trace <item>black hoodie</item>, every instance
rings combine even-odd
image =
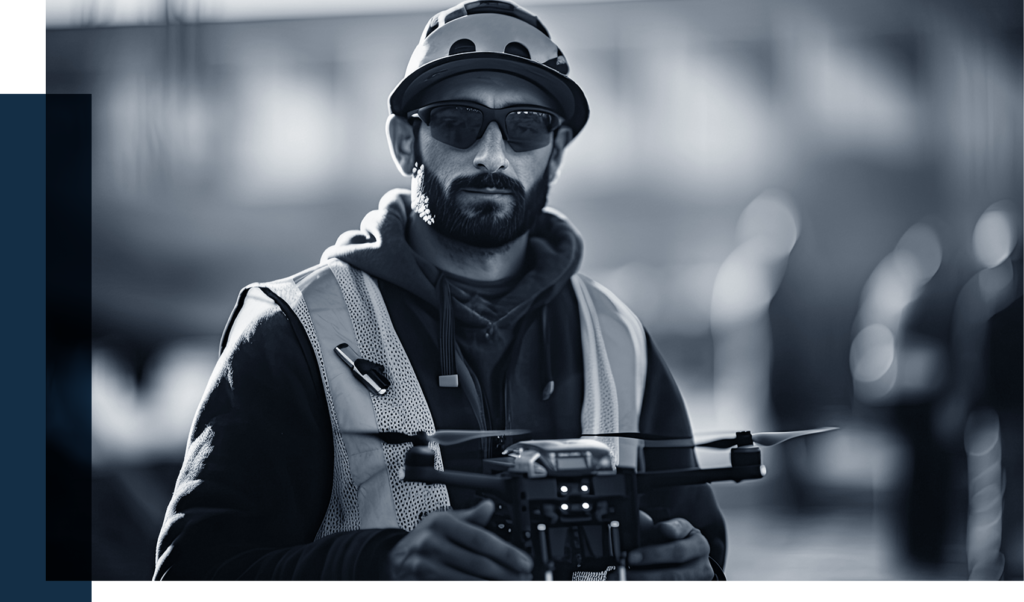
[[[561,296],[572,302],[567,285],[582,259],[582,240],[576,229],[560,214],[548,207],[540,216],[529,237],[525,263],[519,273],[502,281],[487,283],[470,281],[440,270],[408,246],[406,234],[410,207],[409,192],[395,189],[383,197],[377,210],[366,215],[359,231],[345,232],[320,260],[338,258],[376,278],[400,338],[404,341],[411,359],[421,381],[432,389],[437,376],[452,371],[443,364],[432,370],[430,356],[443,357],[451,343],[469,367],[474,382],[462,383],[463,392],[441,391],[425,392],[436,421],[448,422],[443,416],[460,406],[475,410],[476,422],[466,421],[465,429],[530,428],[532,438],[538,437],[533,428],[550,422],[534,406],[544,400],[544,388],[554,379],[550,349],[551,329],[556,328],[560,337],[580,342],[566,326],[578,327],[578,315],[569,315],[572,324],[555,324],[545,318],[546,308]],[[525,355],[527,364],[539,367],[528,374],[506,374],[509,357]],[[561,380],[581,374],[581,366],[571,366],[560,372]],[[536,417],[527,423],[508,424],[513,412],[519,421],[524,416]],[[532,390],[524,390],[532,376],[543,380]],[[456,399],[442,403],[442,399],[468,396],[469,405]],[[461,450],[451,450],[445,455],[462,456]],[[508,442],[494,442],[500,451]],[[425,325],[430,335],[427,339],[421,331]],[[568,415],[579,417],[578,410]]]
[[[386,579],[388,553],[405,532],[395,528],[339,533],[314,541],[330,497],[333,478],[333,438],[318,365],[299,321],[284,303],[264,307],[254,326],[233,346],[223,350],[193,424],[185,459],[158,541],[155,579]],[[581,237],[563,216],[547,208],[532,231],[522,272],[502,283],[477,283],[443,273],[408,246],[405,234],[410,214],[408,192],[392,191],[364,218],[360,231],[345,232],[322,258],[338,258],[374,276],[429,405],[436,429],[526,428],[531,439],[579,437],[583,381],[579,312],[569,278],[577,271],[582,254]],[[699,528],[711,544],[713,558],[724,566],[726,528],[710,488],[704,484],[645,495],[640,504],[656,521],[681,516]],[[648,369],[640,426],[642,432],[687,437],[692,435],[686,409],[664,362],[648,336]],[[445,469],[482,472],[482,459],[495,455],[511,441],[491,439],[441,448]],[[644,454],[648,471],[696,466],[692,450],[650,449]],[[440,388],[437,376],[450,371],[443,358],[447,345],[466,362],[472,382],[460,382],[458,388]],[[476,502],[473,492],[448,488],[453,508],[465,508]],[[232,317],[246,299],[244,290]]]

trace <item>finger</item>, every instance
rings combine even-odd
[[[478,580],[479,578],[441,562],[436,557],[417,555],[412,555],[398,568],[397,578],[405,580]]]
[[[685,538],[695,531],[699,533],[699,530],[686,520],[681,518],[676,518],[658,523],[649,528],[644,537],[641,537],[640,544],[645,545],[664,543]]]
[[[642,510],[639,510],[639,519],[638,524],[640,528],[645,528],[650,529],[654,524],[654,520],[649,514]]]
[[[454,569],[480,579],[497,580],[528,580],[533,576],[527,571],[512,570],[507,567],[447,540],[428,546],[429,556]]]
[[[481,526],[486,525],[495,510],[495,506],[493,500],[485,499],[473,507],[468,509],[458,510],[451,513],[453,515],[461,519]]]
[[[423,520],[430,523],[425,529],[418,528],[402,539],[389,556],[392,575],[398,579],[412,579],[421,574],[425,578],[458,578],[524,580],[532,579],[532,574],[527,571],[514,571],[500,565],[448,539],[444,525],[440,523],[441,515]],[[437,565],[444,565],[458,572],[463,577],[449,576],[440,576],[437,571]],[[447,520],[461,522],[449,516]],[[465,526],[476,529],[481,528],[466,524]],[[431,563],[424,563],[429,558]]]
[[[528,554],[502,539],[492,532],[482,527],[450,514],[438,517],[435,529],[450,541],[474,553],[490,559],[514,572],[521,573],[529,573],[533,567],[533,559]]]
[[[686,563],[696,559],[707,558],[710,552],[710,545],[700,532],[693,530],[685,539],[676,540],[665,543],[643,546],[629,552],[628,559],[630,566],[637,566],[671,564],[673,565]]]
[[[707,558],[692,561],[683,565],[661,567],[642,569],[630,569],[627,573],[627,579],[631,581],[643,581],[696,580],[710,580],[714,578],[714,572]]]
[[[682,518],[675,518],[657,524],[656,529],[657,533],[661,540],[665,542],[687,538],[693,533],[701,533],[690,522]]]
[[[639,511],[638,530],[638,534],[641,544],[646,543],[653,537],[655,537],[655,526],[652,516],[641,510]]]

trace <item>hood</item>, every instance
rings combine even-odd
[[[412,211],[409,190],[394,189],[383,196],[377,209],[368,213],[361,222],[360,229],[343,233],[334,245],[324,251],[321,261],[337,258],[379,279],[404,289],[435,307],[441,303],[437,288],[442,272],[414,250],[406,240],[406,228]],[[495,310],[497,321],[514,320],[536,305],[549,302],[578,269],[582,258],[582,237],[562,214],[550,208],[545,208],[530,234],[524,272],[519,282]],[[452,307],[454,319],[466,324],[489,325],[490,321],[468,307],[458,295],[454,293]]]

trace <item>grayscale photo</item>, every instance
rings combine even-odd
[[[1003,0],[52,0],[46,12],[46,92],[82,96],[91,210],[67,224],[88,233],[88,290],[86,347],[48,366],[47,462],[85,467],[89,528],[51,533],[83,542],[91,558],[83,578],[99,581],[199,580],[1018,581],[1024,579],[1022,241],[1024,201],[1022,4]],[[76,383],[90,392],[80,405],[57,383]],[[76,425],[89,434],[87,450],[67,444]]]

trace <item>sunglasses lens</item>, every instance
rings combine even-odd
[[[546,146],[550,140],[549,134],[553,128],[553,118],[550,114],[534,111],[523,110],[509,113],[505,121],[507,136],[510,145],[516,152],[523,152],[540,148]]]
[[[473,145],[477,138],[483,119],[483,113],[476,108],[461,106],[442,106],[430,111],[428,124],[433,137],[442,142],[460,149],[465,149]]]
[[[432,137],[439,141],[459,149],[466,149],[472,146],[483,132],[483,123],[485,119],[494,119],[493,111],[487,112],[477,108],[463,105],[446,105],[422,110],[420,116],[430,128]],[[527,109],[519,110],[510,109],[505,118],[504,134],[513,151],[520,152],[535,150],[546,146],[550,141],[550,133],[557,124],[556,119],[551,113]]]

